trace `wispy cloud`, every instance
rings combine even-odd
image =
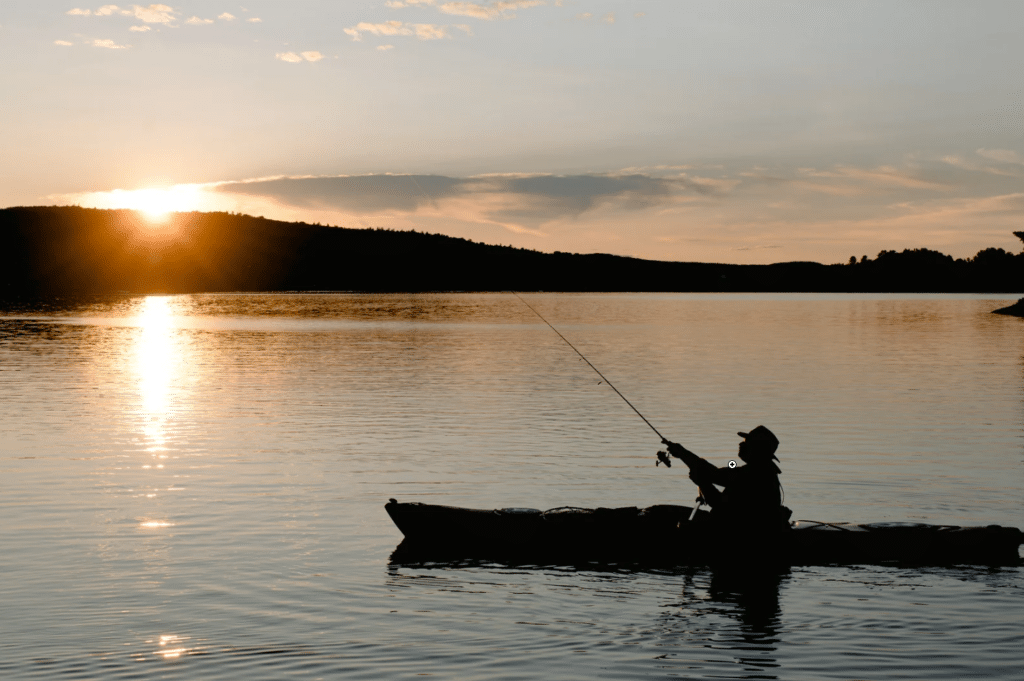
[[[515,11],[547,4],[544,0],[498,0],[486,3],[452,0],[389,0],[385,3],[389,8],[398,9],[413,7],[431,7],[442,13],[455,16],[464,16],[484,20],[509,19],[515,18]],[[415,36],[422,40],[437,40],[450,37],[449,28],[455,28],[471,36],[474,32],[468,24],[447,25],[420,23],[409,23],[397,20],[381,22],[361,22],[342,30],[356,41],[361,41],[364,34],[380,36]]]
[[[360,22],[355,26],[342,29],[347,34],[352,36],[353,40],[361,40],[362,33],[370,33],[374,35],[384,35],[388,36],[405,35],[412,35],[412,29],[405,26],[404,22],[395,20],[379,23]]]
[[[96,39],[91,42],[92,45],[96,47],[111,49],[129,49],[132,45],[121,45],[110,39]]]
[[[142,7],[138,5],[134,5],[131,10],[125,10],[120,13],[132,16],[147,23],[160,23],[167,24],[174,21],[176,12],[169,6],[161,4],[152,4],[147,7]]]
[[[529,8],[548,4],[543,0],[499,0],[487,3],[482,3],[452,0],[389,0],[386,4],[389,8],[397,9],[406,7],[427,6],[433,7],[442,12],[450,15],[465,16],[486,20],[514,18],[516,10]]]
[[[880,187],[911,189],[922,189],[936,191],[948,191],[953,188],[946,184],[924,178],[912,169],[898,168],[891,166],[880,166],[867,169],[841,165],[829,170],[802,169],[800,174],[806,177],[828,179],[847,179]]]
[[[422,40],[435,40],[447,37],[447,27],[433,24],[415,24],[414,29],[416,36]]]
[[[1024,157],[1015,151],[1002,149],[986,149],[982,148],[977,150],[977,154],[985,158],[1003,163],[1012,164],[1024,165]]]
[[[948,155],[941,158],[942,162],[959,169],[974,172],[981,172],[993,175],[1008,177],[1021,177],[1024,169],[1011,167],[1018,164],[1011,160],[993,159],[985,154],[979,153],[990,151],[982,149],[977,152],[983,158],[989,159],[985,162],[980,162],[972,158],[968,159],[957,155]],[[1015,152],[1002,150],[996,150],[1010,154],[1015,154]],[[991,160],[997,160],[996,165],[991,164]],[[1012,156],[1003,156],[1002,158],[1012,159]]]
[[[206,25],[215,23],[213,19],[204,19],[197,16],[193,16],[184,22],[187,24],[192,25]]]
[[[465,178],[436,175],[389,175],[310,177],[282,177],[220,183],[213,189],[220,194],[256,196],[289,207],[339,211],[354,215],[377,214],[417,214],[458,216],[461,220],[499,225],[512,230],[535,230],[553,220],[572,219],[599,207],[624,211],[638,211],[673,202],[678,195],[711,194],[717,190],[687,178],[658,178],[641,175],[586,175],[566,176],[515,174],[475,176]]]
[[[322,60],[324,56],[323,54],[317,51],[305,51],[300,53],[291,52],[277,53],[274,57],[279,60],[291,63],[299,63],[304,61],[315,62]]]
[[[615,12],[608,12],[600,18],[601,23],[614,24],[616,21]],[[576,19],[583,21],[588,21],[594,18],[594,14],[590,12],[576,14]]]
[[[364,33],[380,36],[415,36],[423,40],[434,40],[448,37],[447,27],[433,24],[414,24],[393,20],[388,22],[375,23],[361,22],[355,26],[343,29],[343,31],[357,41],[361,40]]]
[[[235,19],[236,18],[235,16],[230,14],[230,13],[225,12],[220,15],[216,18],[227,21],[231,21]]]
[[[94,12],[88,9],[76,8],[70,10],[65,14],[81,16],[111,16],[116,15],[131,16],[147,23],[154,23],[169,24],[175,21],[175,14],[177,14],[172,7],[161,4],[152,4],[146,7],[134,5],[130,8],[122,8],[116,5],[110,4],[102,6]]]
[[[150,26],[146,25],[138,25],[134,26],[130,26],[129,30],[135,32],[147,32],[152,30]]]
[[[385,51],[390,50],[394,48],[394,45],[388,44],[384,44],[386,45],[379,45],[376,49],[381,51]]]
[[[515,18],[515,11],[539,6],[547,4],[541,0],[507,0],[489,3],[459,2],[454,1],[440,3],[436,6],[441,12],[452,15],[465,16],[484,20],[507,19]]]
[[[218,184],[216,192],[267,197],[282,205],[323,210],[338,210],[353,214],[376,212],[392,213],[453,212],[491,223],[534,228],[556,220],[575,219],[595,211],[654,211],[660,215],[692,211],[700,206],[729,211],[750,211],[752,224],[770,214],[786,220],[808,220],[805,214],[814,213],[816,222],[829,217],[918,212],[928,205],[952,207],[959,201],[970,203],[974,214],[980,212],[983,198],[989,211],[1021,211],[1016,192],[999,191],[1000,185],[990,183],[987,196],[978,195],[979,176],[947,176],[942,183],[929,178],[929,172],[939,172],[937,163],[927,168],[895,166],[858,167],[846,164],[823,170],[808,168],[779,169],[773,173],[763,168],[739,169],[735,171],[668,166],[615,173],[568,175],[528,174],[494,174],[463,177],[436,175],[389,175],[267,178]],[[299,61],[302,55],[290,53],[290,60]],[[996,202],[991,196],[1011,197]]]
[[[246,21],[250,23],[261,23],[262,19],[257,17],[253,17],[246,20]]]
[[[72,46],[73,44],[74,43],[62,40],[56,40],[55,39],[54,44],[60,46]]]

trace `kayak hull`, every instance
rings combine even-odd
[[[664,566],[729,564],[746,565],[910,564],[925,565],[967,564],[986,565],[1021,565],[1018,547],[1024,540],[1024,534],[1018,528],[997,526],[965,527],[902,523],[863,524],[798,522],[776,532],[745,532],[720,528],[707,512],[677,505],[590,509],[567,507],[543,511],[532,509],[476,509],[390,500],[385,509],[405,538],[392,558],[394,563],[475,559],[524,564],[576,565],[591,562]]]

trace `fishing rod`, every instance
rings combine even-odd
[[[596,372],[626,403],[651,429],[659,437],[662,442],[667,444],[669,442],[650,422],[584,355],[532,306],[527,303],[516,291],[511,292],[542,320],[546,324]],[[663,452],[658,452],[659,458],[666,466],[671,466],[670,461],[667,456],[662,456]]]

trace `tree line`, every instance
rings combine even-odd
[[[171,214],[164,223],[152,222],[132,210],[107,210],[67,207],[20,207],[0,210],[0,296],[7,298],[110,293],[187,293],[241,291],[372,291],[376,292],[489,291],[841,292],[1019,292],[1024,290],[1024,255],[988,247],[969,259],[959,259],[928,249],[880,252],[874,260],[863,256],[841,264],[794,262],[760,265],[657,261],[603,254],[548,253],[414,231],[344,228],[285,222],[239,214],[194,212]]]

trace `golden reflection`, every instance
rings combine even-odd
[[[167,659],[173,659],[192,652],[193,648],[189,648],[182,645],[191,637],[183,637],[175,635],[162,635],[157,642],[151,639],[146,641],[146,643],[158,643],[159,647],[155,652],[156,655]]]
[[[174,327],[169,297],[149,296],[144,299],[138,319],[141,331],[136,344],[135,361],[141,405],[142,427],[147,445],[146,451],[152,452],[156,458],[167,458],[158,453],[165,450],[167,421],[171,413],[170,402],[171,383],[178,364],[174,339]],[[162,468],[163,464],[157,464],[156,468]]]

